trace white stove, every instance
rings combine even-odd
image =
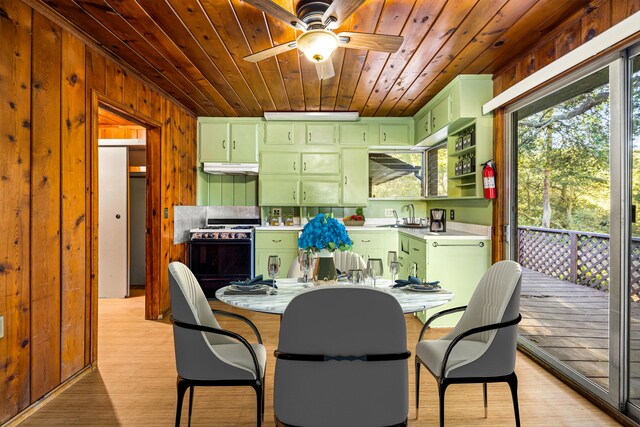
[[[255,227],[261,223],[259,219],[208,219],[206,224],[203,228],[190,229],[190,240],[210,240],[223,239],[227,240],[252,239]]]

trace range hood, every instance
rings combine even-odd
[[[258,163],[239,163],[205,162],[203,165],[203,172],[216,175],[258,175]]]

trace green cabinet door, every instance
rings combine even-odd
[[[285,122],[281,123],[275,123],[271,122],[265,124],[265,136],[264,140],[266,145],[290,145],[295,143],[294,123]]]
[[[360,148],[344,148],[342,151],[342,194],[344,206],[366,206],[368,203],[369,187],[368,189],[369,179],[368,168],[369,164],[368,157],[368,150]]]
[[[432,133],[438,131],[447,125],[451,122],[451,112],[452,96],[453,95],[449,94],[442,99],[439,103],[435,105],[432,111]]]
[[[371,144],[370,137],[370,132],[368,124],[340,124],[340,144],[347,145],[361,145],[366,146]]]
[[[298,206],[300,201],[299,182],[297,179],[287,178],[285,177],[281,178],[261,177],[259,183],[259,204],[262,206]]]
[[[297,249],[279,249],[275,248],[273,249],[257,249],[255,253],[255,274],[258,275],[262,274],[265,278],[269,278],[268,265],[269,256],[274,255],[278,256],[279,260],[279,272],[276,278],[276,283],[278,279],[286,278],[289,269],[292,263],[298,254]]]
[[[386,146],[393,145],[413,145],[413,141],[410,138],[410,123],[406,123],[380,124],[380,145]]]
[[[302,194],[301,201],[301,206],[338,206],[340,202],[340,181],[310,180],[308,181],[303,181],[301,187]]]
[[[340,172],[340,159],[338,153],[302,153],[302,175],[329,175],[337,177]]]
[[[257,146],[259,130],[259,123],[232,123],[230,128],[231,150],[230,161],[240,163],[258,163],[257,150]]]
[[[260,158],[259,171],[260,175],[271,175],[275,174],[280,175],[298,175],[301,168],[300,157],[298,153],[274,151],[275,152],[267,151],[260,152]]]
[[[432,114],[431,110],[426,110],[423,114],[416,118],[415,129],[416,141],[414,142],[418,143],[422,141],[426,138],[431,135],[432,125],[432,119],[431,121]]]
[[[200,162],[225,162],[229,160],[229,140],[228,133],[229,125],[226,123],[199,123],[199,152]]]
[[[335,124],[319,123],[314,123],[312,124],[306,124],[306,144],[335,144]]]

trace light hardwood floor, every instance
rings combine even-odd
[[[25,421],[23,426],[116,426],[171,426],[174,422],[176,398],[175,385],[176,376],[171,324],[167,321],[144,321],[144,297],[136,296],[123,300],[101,300],[99,307],[99,368],[91,372]],[[517,366],[522,424],[531,426],[546,425],[606,426],[618,424],[592,404],[541,368],[522,354],[518,354]],[[446,421],[449,426],[514,426],[512,406],[508,386],[504,384],[489,384],[489,418],[483,419],[482,392],[480,385],[453,385],[447,390]],[[225,426],[254,426],[255,396],[251,388],[223,388],[196,388],[192,425]],[[434,380],[422,370],[420,419],[415,421],[413,370],[412,358],[409,365],[410,393],[409,426],[433,426],[438,424],[436,386]],[[270,355],[276,347],[279,324],[278,316],[236,310],[252,320],[260,330]],[[273,426],[273,376],[275,361],[272,357],[268,361],[265,425]],[[413,316],[407,316],[408,346],[413,352],[421,324]],[[222,326],[239,332],[246,337],[253,337],[250,330],[239,321],[222,319]],[[222,303],[214,303],[215,308],[231,309]],[[444,331],[430,332],[431,339]],[[186,426],[186,404],[182,418]]]

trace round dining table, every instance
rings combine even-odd
[[[299,294],[315,288],[310,281],[307,287],[296,279],[277,279],[275,294],[255,293],[225,293],[232,287],[228,286],[218,289],[215,294],[217,299],[234,307],[257,312],[282,315],[290,301]],[[454,294],[444,289],[432,292],[416,291],[404,288],[391,288],[392,281],[387,279],[377,279],[376,288],[389,293],[397,299],[405,314],[415,313],[443,305],[453,299]],[[353,285],[348,282],[338,282],[338,285],[359,286],[371,286],[370,284],[360,285]]]

